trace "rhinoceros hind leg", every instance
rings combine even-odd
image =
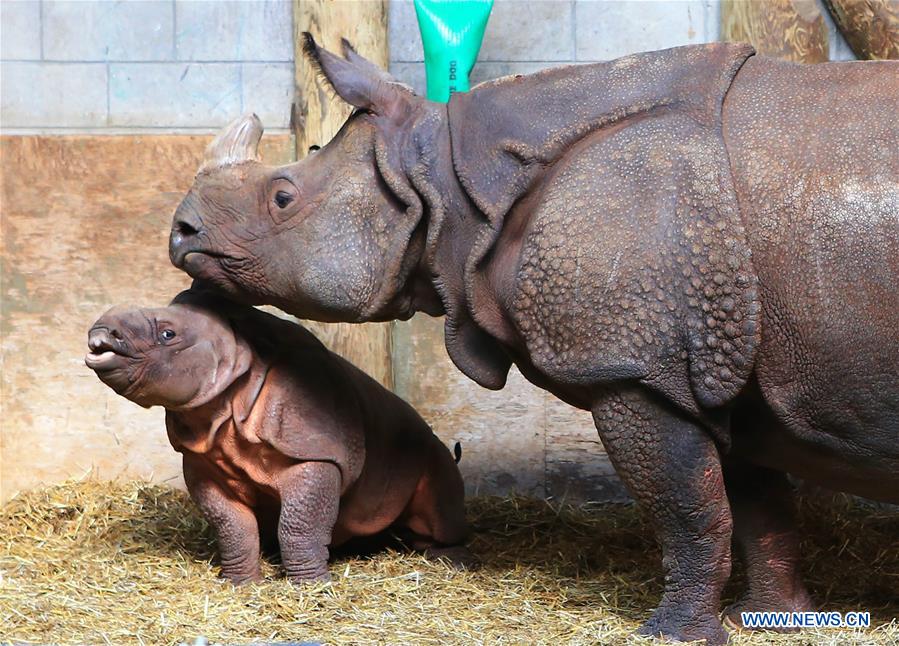
[[[774,611],[801,612],[814,610],[814,606],[801,579],[799,571],[799,541],[795,526],[791,485],[783,473],[730,460],[725,465],[725,482],[734,520],[734,544],[738,555],[745,564],[748,587],[740,599],[724,611],[725,621],[737,628],[743,628],[741,613],[749,611]],[[779,629],[791,633],[792,629]]]
[[[397,523],[401,533],[407,533],[403,540],[414,549],[423,552],[427,557],[447,560],[455,567],[462,569],[475,569],[478,565],[477,559],[464,545],[470,533],[465,515],[464,496],[464,485],[457,466],[449,451],[436,436],[432,436],[424,472],[406,509]]]
[[[601,393],[593,409],[594,419],[604,445],[617,472],[638,502],[651,515],[662,549],[665,586],[658,608],[637,633],[675,641],[705,640],[709,646],[726,644],[728,636],[719,618],[720,594],[730,574],[730,547],[732,522],[724,487],[718,450],[711,436],[659,396],[637,386]]]

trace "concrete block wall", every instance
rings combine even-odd
[[[183,0],[107,1],[3,0],[0,4],[0,34],[2,65],[0,72],[0,124],[5,132],[55,132],[212,131],[249,108],[258,112],[269,130],[287,129],[293,93],[292,3],[286,0],[198,1]]]
[[[653,2],[607,0],[498,0],[491,14],[479,58],[471,77],[472,84],[510,74],[524,74],[559,65],[607,60],[638,51],[716,40],[718,35],[718,0],[668,0]],[[391,72],[423,94],[426,85],[421,41],[412,0],[399,0],[390,3],[389,16]]]
[[[292,9],[290,0],[1,0],[0,5],[0,102],[0,125],[4,132],[211,132],[245,110],[255,110],[271,132],[288,128],[293,89]],[[472,83],[510,74],[529,73],[549,66],[606,60],[638,51],[718,40],[720,29],[720,0],[496,0]],[[389,1],[390,69],[393,74],[424,94],[425,78],[422,47],[412,0]],[[850,51],[831,23],[831,57],[836,60],[852,59]]]
[[[478,62],[471,75],[472,84],[510,74],[528,74],[548,67],[608,60],[642,51],[715,41],[720,39],[720,0],[496,0],[486,31]],[[423,94],[426,88],[422,45],[412,0],[392,0],[389,7],[390,73]],[[853,55],[822,5],[821,9],[829,25],[832,60],[853,60]]]

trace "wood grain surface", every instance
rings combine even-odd
[[[721,40],[733,42],[747,42],[753,45],[758,53],[796,62],[811,63],[826,62],[829,58],[829,42],[827,28],[821,11],[816,0],[721,0]]]
[[[899,59],[899,0],[824,0],[838,28],[857,57],[861,59]]]
[[[320,83],[315,69],[302,54],[302,32],[311,32],[318,43],[336,53],[341,53],[341,38],[346,37],[351,41],[359,53],[386,69],[388,62],[386,2],[379,0],[329,2],[322,0],[294,0],[295,86],[295,101],[292,117],[298,159],[305,157],[311,145],[325,145],[335,135],[351,112],[351,108]],[[334,351],[346,357],[388,387],[393,388],[393,370],[391,360],[391,323],[347,324],[325,324],[303,321],[313,332]]]

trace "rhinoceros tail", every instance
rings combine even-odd
[[[455,461],[457,464],[461,461],[462,453],[462,448],[460,442],[456,442],[454,446],[453,454],[454,452]]]

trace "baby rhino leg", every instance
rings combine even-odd
[[[282,560],[288,579],[294,583],[313,581],[329,581],[328,560],[333,528],[337,519],[340,499],[341,477],[338,467],[331,462],[304,462],[288,469],[277,479],[281,500],[281,510],[278,528],[278,537]]]
[[[221,559],[221,576],[236,584],[261,580],[259,531],[255,515],[251,509],[231,496],[212,479],[205,476],[202,467],[194,464],[186,455],[183,461],[185,483],[190,495],[217,534],[217,542]]]
[[[412,532],[411,544],[414,549],[422,551],[429,557],[446,559],[457,568],[472,569],[478,566],[477,560],[464,544],[469,535],[469,528],[465,517],[464,494],[464,485],[456,464],[448,450],[436,436],[432,436],[425,463],[425,468],[411,499],[398,524]]]

